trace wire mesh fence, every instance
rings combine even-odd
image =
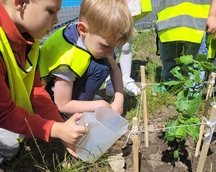
[[[159,5],[161,1],[162,0],[151,0],[152,4],[152,12],[143,18],[137,21],[135,24],[136,29],[142,29],[140,30],[150,29],[155,27],[156,15],[159,9]]]
[[[44,42],[51,33],[60,28],[70,23],[72,23],[78,21],[78,17],[80,9],[79,5],[80,7],[81,0],[63,0],[62,5],[62,7],[58,14],[58,18],[59,22],[54,26],[54,30],[48,35],[44,37],[41,41],[41,43]],[[151,0],[152,2],[153,11],[149,14],[143,18],[139,20],[135,23],[135,28],[141,30],[149,29],[154,28],[154,25],[156,18],[157,11],[159,10],[159,4],[161,0]]]

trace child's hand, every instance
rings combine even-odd
[[[79,126],[75,123],[82,117],[82,114],[80,113],[75,113],[72,117],[67,120],[66,122],[62,123],[55,122],[53,125],[51,133],[51,137],[58,138],[60,138],[63,142],[66,147],[66,148],[73,156],[77,157],[76,152],[75,154],[76,145],[79,140],[87,131],[87,130],[86,126]]]
[[[123,104],[122,106],[114,103],[112,103],[111,106],[113,110],[121,115],[123,112]]]
[[[112,108],[110,104],[104,100],[98,100],[94,101],[97,103],[95,104],[96,106],[95,110],[97,107],[104,106],[105,106],[109,108]]]
[[[87,130],[86,126],[82,125],[84,126],[79,126],[75,123],[82,117],[82,114],[80,113],[76,113],[65,122],[68,127],[68,131],[70,131],[71,137],[71,142],[65,142],[64,144],[66,148],[69,153],[76,157],[78,157],[76,153],[76,146],[80,138],[85,134],[86,134]]]

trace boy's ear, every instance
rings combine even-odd
[[[77,27],[78,33],[79,31],[80,36],[85,36],[86,35],[88,31],[87,26],[88,25],[83,22],[78,22]]]
[[[19,11],[25,9],[26,7],[27,0],[13,0],[16,10]]]

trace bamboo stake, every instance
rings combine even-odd
[[[145,138],[145,143],[146,147],[149,147],[148,134],[148,121],[147,110],[147,106],[146,93],[146,89],[145,87],[143,88],[142,89],[143,105],[143,114],[144,112],[143,117],[144,122]],[[144,66],[140,66],[141,74],[141,81],[142,85],[145,85],[146,84],[145,77],[145,70]]]
[[[134,172],[139,172],[139,159],[138,146],[139,142],[138,133],[134,133],[133,136],[133,156],[134,168]],[[131,128],[135,131],[139,130],[138,129],[138,119],[139,118],[135,117],[133,119],[133,128]]]
[[[205,101],[204,108],[203,116],[205,117],[207,116],[210,102],[210,98],[212,93],[213,86],[215,81],[216,73],[211,73],[210,77],[210,81],[208,85],[208,88],[206,97]],[[202,125],[200,127],[199,139],[196,145],[195,155],[193,156],[198,157],[201,143],[205,127],[206,126]],[[203,119],[202,122],[203,124]]]
[[[197,172],[202,172],[203,170],[206,159],[210,144],[204,144],[202,148],[198,164],[197,168]],[[216,118],[216,106],[215,104],[212,108],[210,116],[209,121],[212,121],[215,116]]]

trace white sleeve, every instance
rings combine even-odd
[[[51,74],[58,77],[68,81],[75,81],[76,76],[75,75],[67,66],[61,66],[51,72]]]

